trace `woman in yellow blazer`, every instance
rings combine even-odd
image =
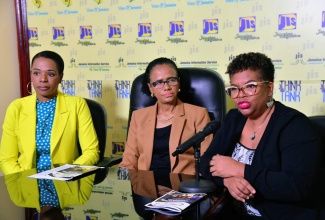
[[[57,94],[57,100],[50,142],[52,164],[61,164],[70,163],[86,165],[92,165],[97,163],[98,159],[98,142],[96,132],[93,127],[90,112],[86,102],[83,98],[66,95],[58,91]],[[14,101],[9,105],[3,126],[3,131],[0,150],[0,168],[4,174],[9,174],[36,167],[36,142],[35,138],[36,130],[36,92],[31,95]],[[82,155],[79,156],[77,145],[78,138],[82,149]]]
[[[173,61],[167,58],[158,58],[149,63],[145,73],[146,79],[144,86],[148,87],[152,97],[156,97],[157,101],[155,105],[134,111],[131,120],[128,132],[128,136],[122,161],[119,166],[123,168],[156,171],[162,173],[174,172],[178,173],[195,174],[195,166],[194,149],[191,148],[173,158],[172,154],[176,149],[180,145],[205,127],[210,120],[207,109],[185,103],[177,98],[180,86],[179,87],[180,80],[178,76],[177,67]],[[212,139],[212,135],[209,135],[201,144],[201,154],[204,153]]]
[[[17,206],[27,208],[35,208],[41,213],[50,207],[44,207],[41,210],[40,197],[38,183],[37,179],[33,178],[29,178],[27,177],[36,173],[36,168],[33,169],[29,169],[25,171],[15,173],[4,176],[6,186],[7,190],[12,202]],[[73,181],[69,182],[61,181],[54,181],[55,186],[58,193],[60,204],[60,208],[64,208],[69,207],[76,205],[81,205],[86,203],[89,199],[92,191],[93,185],[93,176],[89,176]]]
[[[0,149],[0,168],[5,175],[36,167],[38,173],[53,168],[53,165],[57,164],[61,165],[66,163],[70,163],[86,165],[94,165],[99,160],[98,139],[92,121],[91,115],[87,104],[83,98],[70,96],[64,94],[58,91],[58,86],[63,77],[64,66],[64,62],[60,55],[52,51],[42,51],[34,56],[32,60],[31,73],[31,80],[35,93],[30,96],[18,99],[12,102],[7,110],[3,126],[3,132]],[[60,207],[60,189],[51,182],[46,183],[46,180],[39,180],[38,184],[40,192],[40,202],[41,206],[47,206]],[[81,155],[79,155],[77,144],[78,138],[81,146]]]

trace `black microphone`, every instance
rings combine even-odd
[[[203,128],[203,129],[186,141],[182,144],[176,148],[176,151],[172,153],[172,156],[176,156],[183,153],[191,147],[195,146],[194,145],[203,141],[205,137],[212,133],[214,133],[221,125],[222,124],[218,121],[214,120],[210,122]]]

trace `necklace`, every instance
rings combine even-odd
[[[167,121],[173,118],[175,116],[173,115],[172,115],[168,118],[164,119],[160,118],[157,114],[157,119],[161,121]]]
[[[256,136],[257,131],[261,128],[265,121],[271,111],[273,107],[274,106],[272,106],[267,114],[264,119],[260,126],[254,131],[254,130],[253,131],[253,133],[250,138],[252,140],[254,140]],[[249,120],[252,126],[252,128],[254,129],[254,126],[251,120]]]

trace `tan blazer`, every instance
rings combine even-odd
[[[207,109],[182,102],[178,100],[174,115],[169,142],[169,149],[171,165],[171,172],[191,174],[195,174],[195,168],[194,149],[192,148],[183,153],[175,157],[171,156],[178,146],[187,140],[205,127],[210,120]],[[134,111],[131,118],[125,150],[123,154],[123,159],[119,166],[131,169],[149,170],[152,158],[154,137],[155,127],[156,129],[157,103],[155,105]],[[212,135],[209,135],[201,144],[201,155],[204,153],[212,140]]]

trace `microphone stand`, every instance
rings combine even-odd
[[[209,193],[213,192],[217,190],[217,187],[212,181],[208,180],[201,179],[199,178],[200,158],[200,146],[201,142],[199,142],[195,144],[194,148],[195,152],[194,151],[195,165],[195,179],[193,180],[188,180],[181,182],[179,186],[179,190],[182,192],[189,193]],[[196,216],[198,220],[199,218],[200,220],[200,204],[197,204],[196,208],[197,208]]]
[[[194,148],[195,150],[194,154],[195,162],[195,179],[193,180],[188,180],[181,182],[179,186],[179,190],[183,192],[194,193],[205,193],[214,192],[217,188],[217,187],[212,181],[208,180],[201,179],[199,178],[200,158],[200,143],[196,143]]]

